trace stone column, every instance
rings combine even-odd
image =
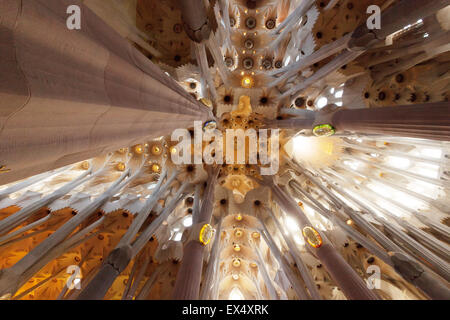
[[[102,300],[105,294],[119,275],[128,266],[129,262],[132,258],[132,248],[129,246],[124,246],[113,250],[109,255],[106,262],[101,267],[100,271],[96,275],[93,280],[89,282],[87,286],[81,292],[77,298],[77,300]]]
[[[370,108],[352,109],[341,109],[334,105],[330,105],[315,113],[314,119],[310,118],[295,118],[284,120],[276,120],[268,121],[266,126],[272,128],[280,128],[298,130],[304,130],[313,129],[321,125],[331,125],[337,133],[354,132],[358,134],[377,134],[382,135],[448,141],[450,140],[450,102],[438,102],[412,105]],[[326,134],[330,133],[331,128],[328,126]]]
[[[344,109],[336,111],[331,118],[331,124],[335,127],[337,131],[349,131],[359,133],[388,135],[435,140],[450,141],[450,102],[442,102],[440,103],[433,103],[404,106],[386,107],[346,110]]]
[[[203,264],[204,245],[195,239],[198,237],[192,237],[187,243],[184,248],[182,263],[178,272],[173,294],[173,299],[178,300],[197,300],[199,296]],[[199,213],[194,212],[193,221],[193,226],[197,224],[210,223],[213,211],[214,197],[214,191],[219,171],[220,170],[211,168],[209,178],[204,193],[201,209]]]

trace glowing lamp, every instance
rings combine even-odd
[[[232,263],[233,266],[237,268],[240,267],[241,263],[240,260],[241,259],[235,258]]]
[[[192,215],[187,215],[189,216],[186,216],[183,222],[183,224],[185,227],[189,227],[191,226],[193,221],[192,219]]]
[[[336,131],[334,127],[332,125],[328,124],[321,124],[323,125],[318,125],[313,128],[313,134],[318,137],[328,137],[334,135]]]
[[[159,164],[155,163],[153,165],[152,163],[151,170],[154,173],[160,173],[161,168]]]
[[[252,236],[254,239],[259,239],[260,235],[258,232],[254,232],[253,231]]]
[[[304,227],[302,233],[304,234],[303,235],[309,244],[314,248],[318,248],[322,246],[323,242],[323,241],[320,235],[314,228],[307,226],[308,227]]]
[[[236,215],[235,220],[238,221],[242,221],[243,218],[241,214],[237,214],[239,215]]]
[[[204,224],[199,233],[199,242],[203,244],[203,245],[207,245],[211,242],[213,235],[214,231],[213,227],[209,224]]]
[[[243,234],[242,230],[238,229],[235,231],[235,236],[239,238],[239,236],[240,238]]]
[[[248,88],[246,89],[252,88],[254,81],[252,77],[248,76],[243,76],[242,80],[241,81],[241,86],[244,88]]]
[[[162,153],[162,149],[157,145],[153,145],[151,149],[152,156],[153,155],[155,155],[156,156],[161,154]]]
[[[117,162],[116,169],[119,171],[124,171],[126,167],[126,166],[123,162],[119,162],[118,164]]]
[[[176,148],[172,146],[172,147],[169,148],[170,153],[172,154],[176,154],[177,152],[177,148]]]
[[[240,252],[241,249],[239,245],[237,244],[235,244],[233,249],[234,249],[235,252]]]
[[[144,150],[143,146],[141,145],[136,145],[134,148],[134,152],[137,154],[142,154]]]

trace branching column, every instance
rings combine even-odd
[[[271,128],[279,128],[301,130],[307,129],[314,130],[316,134],[321,134],[320,129],[316,132],[315,128],[326,126],[327,129],[325,133],[329,134],[331,131],[330,125],[334,128],[337,133],[352,132],[359,134],[377,134],[389,136],[394,136],[446,141],[450,140],[450,104],[449,102],[432,103],[400,106],[369,108],[353,109],[338,109],[334,106],[330,105],[313,115],[307,114],[301,117],[284,120],[275,120],[269,121],[265,124]]]
[[[346,110],[338,110],[332,117],[331,124],[339,131],[350,131],[359,133],[378,134],[437,140],[442,140],[446,141],[450,140],[450,102],[442,102],[440,103],[418,104],[417,105],[373,108]]]
[[[319,235],[321,239],[321,243],[313,247],[313,245],[310,246],[314,253],[323,264],[333,279],[342,290],[348,299],[357,300],[374,300],[378,299],[377,295],[369,289],[366,284],[344,259],[328,241],[324,237]],[[271,187],[274,198],[280,207],[286,212],[294,215],[300,223],[305,239],[305,243],[308,243],[309,241],[305,234],[305,229],[313,229],[309,220],[301,209],[289,195],[282,189],[272,181],[266,180],[266,184]]]

